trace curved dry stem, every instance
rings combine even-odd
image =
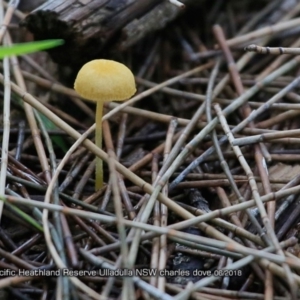
[[[96,108],[96,123],[95,140],[96,146],[102,149],[102,123],[103,107],[103,103],[97,103]],[[103,163],[102,159],[97,156],[96,157],[95,176],[95,189],[98,190],[102,188],[103,186]]]
[[[71,155],[76,149],[87,137],[92,131],[94,127],[91,127],[76,141],[68,151],[59,165],[51,180],[46,192],[45,199],[45,203],[50,203],[50,200],[53,188],[58,177],[65,164]],[[52,243],[50,231],[48,223],[48,209],[43,209],[43,216],[42,220],[44,229],[45,241],[53,259],[58,267],[62,269],[67,267],[61,259],[58,254],[53,243]],[[92,298],[95,299],[102,299],[102,297],[88,286],[81,282],[78,278],[70,276],[69,277],[73,284]]]
[[[8,58],[3,59],[4,67],[4,77],[5,75],[4,84],[4,94],[3,117],[4,115],[3,124],[3,129],[4,127],[2,142],[1,158],[0,179],[0,193],[3,194],[5,193],[6,180],[6,176],[8,165],[8,152],[9,148],[10,126],[10,104],[11,90],[10,81],[9,77],[10,77],[9,63]],[[4,203],[2,201],[0,204],[0,220],[2,216],[3,208]]]

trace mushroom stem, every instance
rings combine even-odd
[[[102,123],[103,107],[103,103],[97,103],[96,108],[96,125],[95,138],[96,146],[98,146],[101,150],[102,148]],[[97,191],[103,187],[103,160],[98,157],[96,157],[95,172],[95,187]]]

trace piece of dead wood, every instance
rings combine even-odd
[[[65,45],[49,51],[54,61],[63,65],[80,66],[91,59],[107,57],[111,52],[119,52],[124,50],[131,46],[151,32],[161,29],[169,22],[173,20],[181,13],[181,9],[165,0],[145,0],[141,1],[135,0],[56,0],[43,4],[32,12],[21,22],[21,26],[26,27],[33,35],[35,40],[60,38],[65,40]],[[196,0],[183,0],[182,2],[186,4],[196,2]]]
[[[289,165],[281,163],[278,163],[273,166],[272,166],[268,169],[270,181],[283,179],[288,182],[295,178],[300,172],[300,165],[297,164],[293,165]],[[279,190],[283,187],[284,184],[278,184],[274,183],[270,186],[272,186],[272,191],[275,192]],[[264,195],[262,183],[258,183],[259,194]]]

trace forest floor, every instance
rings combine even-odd
[[[295,0],[281,1],[188,1],[175,18],[160,29],[149,33],[121,51],[110,48],[93,59],[110,59],[124,63],[134,73],[137,91],[129,101],[105,103],[102,121],[103,149],[94,145],[96,104],[79,97],[72,86],[81,65],[64,64],[46,51],[3,60],[1,64],[1,152],[0,197],[4,203],[3,212],[0,205],[0,299],[174,299],[178,300],[191,299],[300,299],[300,248],[299,244],[300,196],[300,98],[299,94],[300,72],[300,2]],[[2,7],[0,37],[4,45],[31,41],[35,37],[19,23],[43,1],[33,2],[29,8],[23,0],[19,9],[13,7],[16,1]],[[95,189],[95,156],[103,159],[104,183],[103,188]],[[59,33],[44,38],[61,38]]]

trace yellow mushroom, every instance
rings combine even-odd
[[[129,99],[136,91],[135,81],[132,72],[124,65],[118,62],[110,60],[98,59],[100,60],[94,60],[87,63],[79,70],[74,84],[74,88],[79,95],[85,99],[96,102],[96,144],[100,149],[102,146],[102,126],[103,104],[104,102],[119,101],[123,101]],[[103,186],[103,169],[102,160],[96,156],[96,191]]]

